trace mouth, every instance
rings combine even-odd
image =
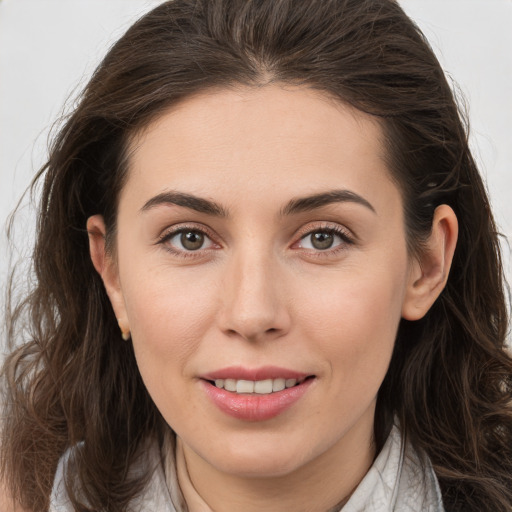
[[[206,380],[212,385],[219,389],[223,389],[231,393],[248,395],[252,394],[261,395],[268,395],[278,393],[284,390],[299,386],[309,379],[315,378],[314,374],[298,378],[288,378],[282,377],[259,380],[252,380],[228,378],[224,379]]]
[[[250,370],[238,368],[227,368],[211,374],[202,376],[200,380],[204,391],[214,405],[224,413],[239,420],[255,422],[270,420],[280,415],[300,401],[308,392],[317,379],[317,375],[301,373],[289,370],[266,367],[255,370]]]

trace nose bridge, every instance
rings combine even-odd
[[[221,314],[223,330],[232,334],[236,333],[247,340],[256,340],[260,338],[280,336],[288,329],[288,316],[279,288],[279,264],[274,255],[272,249],[256,240],[252,241],[234,250],[226,269],[224,279],[225,285],[223,307]]]

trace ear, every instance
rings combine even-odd
[[[130,330],[125,307],[124,298],[120,284],[117,264],[112,255],[107,252],[105,240],[106,234],[106,229],[104,220],[101,215],[93,215],[87,221],[87,228],[89,239],[90,256],[96,270],[103,280],[104,285],[120,327],[123,339],[128,339]]]
[[[431,232],[428,239],[421,252],[411,263],[411,269],[408,280],[406,293],[402,309],[402,318],[409,320],[417,320],[422,318],[428,311],[445,287],[448,277],[456,245],[458,233],[458,224],[456,215],[448,205],[442,205],[436,208],[433,219]]]

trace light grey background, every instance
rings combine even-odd
[[[109,47],[139,15],[160,2],[156,0],[0,0],[0,288],[2,295],[7,275],[8,255],[27,264],[33,236],[34,215],[29,208],[22,209],[16,224],[16,251],[6,246],[5,221],[37,169],[44,163],[48,133],[53,121],[59,117],[66,101],[69,109],[74,97]],[[444,68],[460,86],[469,103],[472,128],[471,145],[487,184],[500,230],[512,241],[512,29],[512,0],[401,0],[401,5],[426,33]],[[512,275],[509,252],[505,246],[506,272]]]

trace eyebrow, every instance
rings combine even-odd
[[[202,198],[186,193],[174,191],[166,191],[155,196],[147,201],[141,209],[141,213],[149,210],[161,205],[175,205],[188,208],[196,211],[202,213],[218,217],[228,217],[228,212],[223,207],[213,201]]]
[[[364,206],[374,213],[376,213],[375,208],[363,197],[349,190],[342,189],[330,191],[300,198],[292,199],[281,211],[282,216],[290,215],[314,210],[330,204],[349,202],[358,204]]]
[[[286,204],[280,211],[280,216],[286,216],[314,210],[330,204],[337,203],[350,202],[362,205],[374,213],[377,213],[373,206],[365,199],[361,196],[349,190],[334,190],[330,191],[293,199]],[[141,209],[141,213],[152,209],[161,205],[175,205],[191,209],[201,213],[224,218],[229,216],[228,211],[218,204],[213,201],[190,194],[182,192],[172,191],[166,191],[155,196],[147,201]]]

